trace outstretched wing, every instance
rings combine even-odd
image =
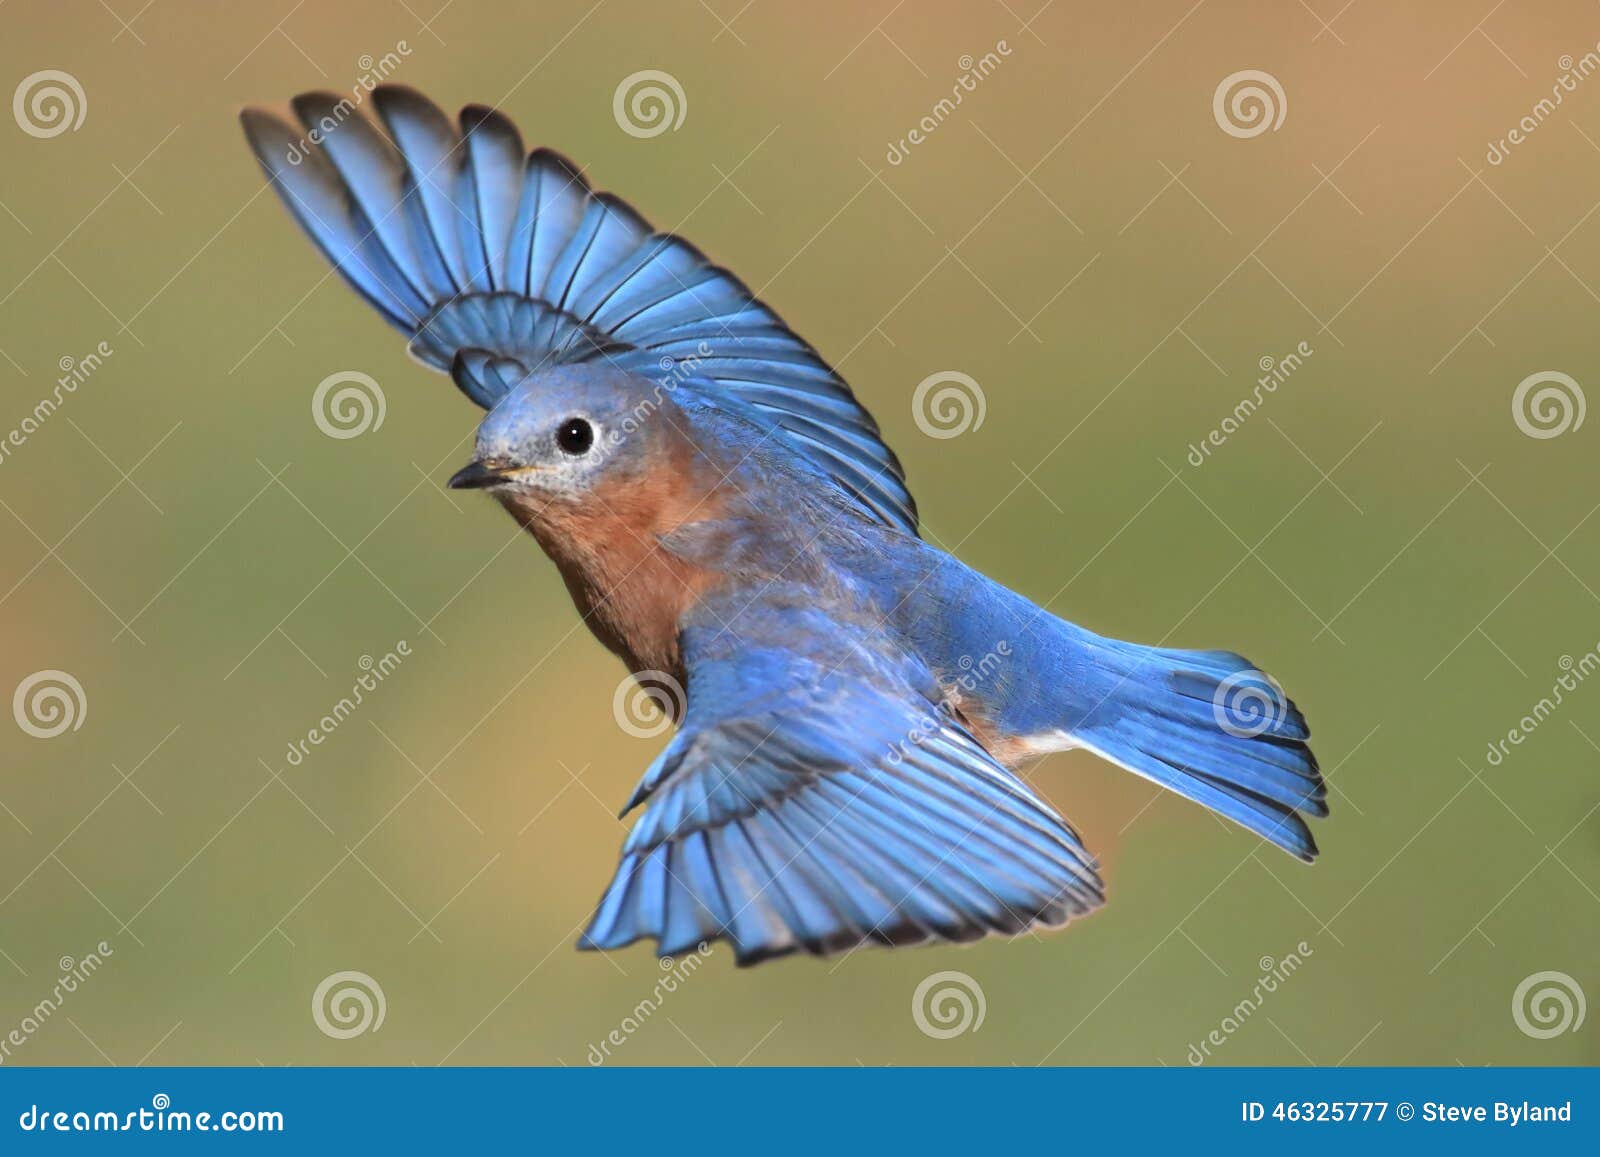
[[[680,732],[645,775],[627,808],[650,801],[626,841],[619,867],[580,945],[608,950],[651,937],[665,956],[720,938],[731,941],[741,964],[799,951],[824,954],[863,945],[972,940],[992,932],[1012,936],[1037,925],[1058,926],[1099,906],[1104,899],[1095,864],[1067,823],[916,688],[910,664],[863,649],[824,611],[791,606],[783,610],[746,610],[737,637],[718,626],[686,630],[687,708]],[[765,619],[756,633],[745,630],[750,615]]]
[[[915,534],[918,520],[902,467],[844,381],[737,278],[675,235],[656,232],[631,207],[609,194],[593,192],[573,163],[547,148],[526,153],[513,123],[491,108],[468,106],[456,126],[429,100],[405,87],[380,86],[371,93],[382,126],[358,112],[349,98],[311,92],[293,100],[298,126],[255,108],[242,112],[246,134],[267,176],[299,223],[349,283],[408,338],[414,356],[451,376],[472,400],[487,409],[531,372],[549,364],[608,357],[648,377],[695,377],[764,413],[792,443],[883,523]]]

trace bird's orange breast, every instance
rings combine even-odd
[[[680,459],[628,478],[606,481],[576,498],[561,498],[548,503],[511,494],[501,497],[505,507],[531,531],[558,568],[577,607],[595,636],[636,671],[657,670],[684,679],[678,641],[683,614],[724,576],[675,555],[662,545],[661,537],[691,522],[718,518],[725,512],[725,496],[718,485]]]

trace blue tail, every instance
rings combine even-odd
[[[1184,651],[1095,638],[1088,644],[1093,665],[1102,675],[1067,730],[1075,742],[1244,826],[1309,864],[1317,854],[1316,844],[1302,816],[1327,816],[1326,786],[1307,741],[1310,731],[1302,714],[1272,679],[1236,653],[1220,651]]]

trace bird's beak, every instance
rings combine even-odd
[[[491,487],[506,481],[515,471],[505,463],[490,461],[475,460],[459,470],[449,479],[448,486],[452,489],[478,489]]]

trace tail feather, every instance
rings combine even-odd
[[[1313,861],[1318,849],[1303,816],[1327,816],[1327,788],[1308,743],[1310,732],[1304,716],[1273,680],[1237,653],[1154,648],[1108,640],[1095,640],[1095,665],[1109,674],[1110,683],[1069,731],[1075,742],[1124,767],[1205,806],[1265,838],[1304,861]]]

